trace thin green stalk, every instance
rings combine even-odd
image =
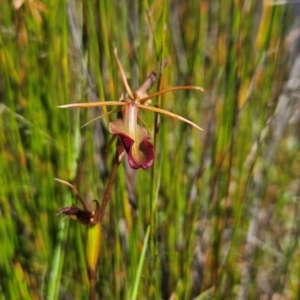
[[[62,273],[63,264],[65,255],[64,246],[68,231],[69,226],[69,222],[61,222],[57,236],[57,246],[54,252],[52,263],[50,278],[47,295],[47,300],[53,300],[58,299],[59,293],[59,289],[61,280],[61,276],[58,275]]]
[[[156,207],[157,195],[156,191],[159,189],[158,182],[156,182],[157,177],[156,173],[157,163],[156,160],[151,170],[151,183],[150,206],[150,225],[151,229],[150,242],[150,250],[152,259],[152,263],[150,267],[153,275],[151,279],[153,285],[158,289],[160,279],[158,275],[158,270],[156,267],[158,262],[157,259],[159,257],[156,252],[155,233],[156,227]],[[162,41],[161,50],[158,54],[156,51],[157,56],[159,60],[157,84],[157,91],[161,91],[161,70],[163,58],[165,51],[165,45],[166,33],[165,29],[166,19],[166,5],[167,1],[165,0],[164,3],[163,10],[162,35]],[[159,131],[160,123],[160,115],[155,113],[154,127],[154,131],[153,144],[157,150],[157,143]],[[158,95],[157,99],[157,103],[156,107],[159,108],[161,107],[161,95]],[[157,289],[154,294],[159,295]],[[152,32],[154,40],[155,38],[154,32]],[[150,24],[152,19],[149,19]]]
[[[142,252],[140,258],[138,267],[133,287],[132,295],[131,295],[130,299],[133,300],[137,299],[138,289],[139,284],[142,274],[143,262],[144,264],[146,252],[148,246],[148,242],[150,234],[151,227],[149,226],[148,225],[144,241]]]
[[[155,34],[154,23],[151,16],[150,11],[149,5],[147,0],[144,0],[144,4],[146,11],[147,16],[150,27],[151,32],[152,34],[154,45],[154,47],[156,55],[158,54],[158,48],[157,44],[158,44],[156,40]]]

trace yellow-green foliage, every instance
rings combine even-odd
[[[205,93],[194,91],[179,91],[152,100],[152,105],[158,102],[161,108],[177,113],[204,128],[204,133],[165,116],[160,116],[159,130],[155,130],[153,112],[140,113],[155,140],[156,158],[153,169],[133,171],[124,164],[120,167],[102,225],[102,234],[96,291],[99,299],[129,299],[131,294],[138,299],[203,299],[207,296],[223,299],[293,299],[299,299],[299,186],[300,162],[299,137],[299,89],[282,95],[285,82],[290,79],[296,58],[291,50],[299,31],[293,27],[296,9],[293,5],[269,5],[271,1],[166,1],[99,1],[95,0],[75,1],[1,0],[0,29],[0,299],[88,299],[88,283],[85,256],[86,229],[80,225],[56,213],[64,206],[79,205],[71,190],[53,181],[55,177],[71,182],[90,203],[95,199],[101,200],[107,183],[115,151],[115,142],[110,145],[111,135],[108,131],[108,122],[116,119],[114,113],[81,129],[82,125],[106,111],[98,109],[58,109],[58,105],[101,100],[118,101],[124,89],[112,53],[116,47],[130,85],[134,91],[161,59],[168,56],[169,62],[159,82],[160,89],[178,85],[195,85],[204,87]],[[146,231],[151,224],[147,251],[143,253]]]

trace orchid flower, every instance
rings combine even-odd
[[[121,140],[128,157],[128,161],[131,168],[136,169],[142,168],[145,169],[151,167],[154,161],[154,147],[149,140],[152,137],[147,135],[147,129],[137,124],[138,116],[138,110],[142,109],[166,115],[184,122],[200,130],[203,129],[191,121],[178,115],[156,107],[152,107],[147,105],[150,99],[165,93],[178,90],[198,90],[203,91],[202,87],[192,86],[181,86],[165,89],[149,95],[147,94],[147,90],[151,88],[157,76],[157,69],[153,70],[141,87],[133,93],[130,88],[126,78],[125,73],[117,54],[116,49],[114,52],[115,57],[126,92],[126,95],[119,101],[107,101],[88,103],[77,103],[58,106],[61,108],[84,107],[86,108],[100,106],[120,106],[117,120],[109,123],[109,130],[113,135],[117,135]],[[162,62],[161,71],[165,68],[167,63],[167,59]]]

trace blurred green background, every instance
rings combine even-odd
[[[113,48],[117,49],[131,87],[136,90],[163,56],[169,57],[169,63],[162,75],[162,88],[178,85],[199,85],[206,92],[184,91],[163,95],[161,107],[189,119],[203,127],[205,132],[200,132],[181,122],[162,116],[156,147],[156,160],[153,170],[131,171],[125,163],[120,169],[103,224],[103,234],[98,272],[97,292],[99,299],[131,299],[147,225],[152,224],[151,246],[147,251],[138,288],[138,299],[300,299],[300,250],[299,246],[300,154],[299,147],[300,101],[300,4],[272,1],[213,0],[189,1],[172,0],[158,1],[99,1],[93,0],[71,1],[2,0],[0,16],[0,265],[0,299],[88,299],[88,289],[85,258],[85,227],[56,213],[61,207],[78,204],[70,189],[54,181],[55,177],[72,182],[87,201],[101,199],[110,171],[115,144],[108,146],[111,136],[108,131],[108,120],[115,120],[116,114],[81,128],[87,121],[101,114],[100,109],[58,109],[58,105],[76,102],[118,100],[124,89],[113,56]],[[142,116],[154,136],[154,114],[143,111]]]

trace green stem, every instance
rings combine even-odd
[[[156,173],[157,163],[156,160],[151,170],[151,185],[150,208],[150,251],[152,259],[151,262],[151,266],[152,274],[156,274],[151,279],[153,286],[158,287],[157,282],[158,277],[156,272],[157,270],[156,266],[158,262],[157,259],[158,255],[156,255],[157,250],[155,240],[156,216],[156,204],[158,184],[156,180],[157,175]],[[162,43],[160,53],[158,53],[156,47],[156,54],[158,58],[159,64],[158,63],[157,88],[157,104],[156,106],[159,110],[161,106],[161,74],[164,67],[162,62],[165,48],[165,37],[164,25],[166,22],[166,0],[164,1],[163,14],[162,37]],[[157,144],[160,125],[160,115],[155,113],[155,119],[153,143],[155,148]],[[157,295],[157,291],[155,288],[154,294]]]

